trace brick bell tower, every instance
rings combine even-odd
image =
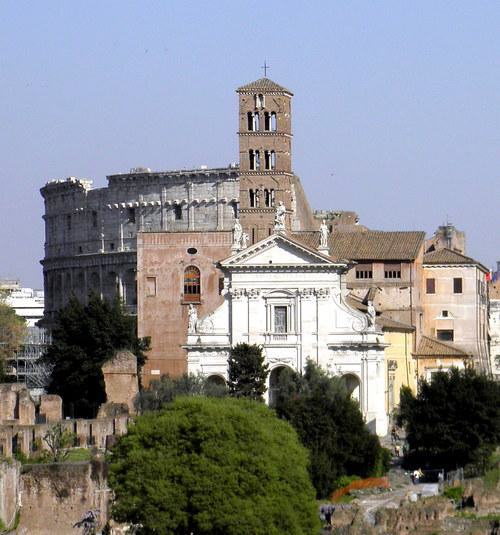
[[[250,242],[254,243],[272,234],[274,227],[275,208],[279,201],[283,202],[287,210],[286,228],[291,230],[292,202],[292,185],[294,177],[291,164],[291,101],[293,93],[267,78],[262,78],[235,90],[239,95],[239,123],[240,203],[240,223],[249,236]]]

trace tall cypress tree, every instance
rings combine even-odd
[[[264,363],[264,358],[261,347],[254,344],[240,343],[233,347],[228,361],[229,375],[228,385],[230,394],[235,397],[245,397],[262,401],[262,397],[266,391],[266,380],[269,373],[268,365]]]

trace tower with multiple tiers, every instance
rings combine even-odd
[[[295,177],[292,171],[291,156],[291,108],[292,92],[267,78],[263,78],[236,89],[239,96],[239,132],[240,192],[240,221],[252,244],[273,233],[275,208],[281,200],[287,210],[286,226],[291,229],[294,215],[294,189]]]

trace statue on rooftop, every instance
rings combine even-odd
[[[241,247],[241,243],[243,234],[243,230],[238,218],[236,218],[235,221],[233,231],[233,246],[239,248]]]
[[[282,201],[279,201],[279,202],[276,208],[275,221],[275,225],[274,227],[275,231],[280,231],[285,230],[285,225],[286,209]]]
[[[328,248],[328,240],[329,230],[324,219],[323,219],[319,231],[320,229],[320,248],[324,249]]]

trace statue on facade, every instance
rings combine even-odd
[[[243,235],[243,229],[240,223],[238,218],[236,218],[235,221],[233,231],[233,247],[238,248],[240,248]]]
[[[324,219],[323,219],[319,230],[320,232],[320,248],[323,249],[327,249],[328,247],[328,238],[329,230]]]
[[[243,249],[247,248],[247,244],[249,239],[249,235],[247,233],[243,232],[241,238],[241,249]]]
[[[370,300],[369,299],[367,307],[368,323],[368,327],[371,331],[375,329],[375,325],[376,311],[372,301]]]
[[[282,201],[279,201],[279,202],[276,208],[275,221],[275,225],[274,227],[275,231],[280,231],[285,230],[285,225],[286,209]]]
[[[196,308],[193,304],[189,304],[188,317],[188,333],[195,333],[197,329],[198,316]]]

